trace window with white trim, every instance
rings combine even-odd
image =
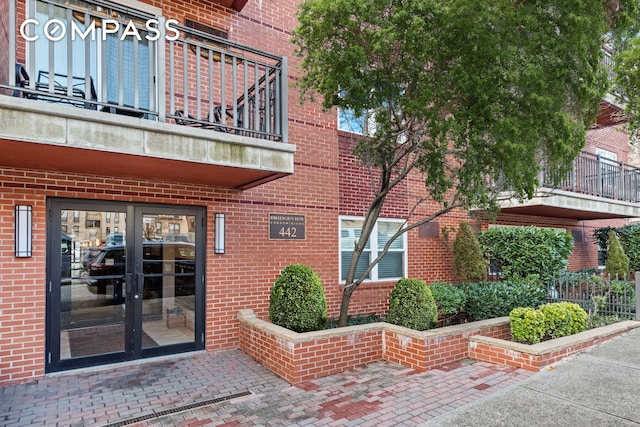
[[[346,109],[338,108],[338,130],[364,135],[368,135],[371,136],[375,131],[375,119],[373,114],[369,114],[357,115],[355,111],[351,109]]]
[[[362,115],[357,115],[354,110],[348,109],[342,109],[338,108],[338,129],[342,131],[369,136],[373,136],[377,128],[375,117],[372,110]],[[404,144],[406,141],[406,134],[403,132],[398,135],[397,140],[397,144]]]
[[[367,281],[380,281],[395,280],[406,277],[407,265],[407,246],[406,235],[402,234],[392,243],[388,251],[378,264],[374,266],[367,277]],[[392,236],[403,226],[404,220],[398,219],[378,219],[370,237],[359,260],[356,272],[356,278],[359,278],[372,261],[377,258],[379,254]],[[339,223],[340,233],[339,245],[340,249],[340,280],[344,281],[351,261],[355,243],[359,239],[363,223],[363,217],[340,217]]]

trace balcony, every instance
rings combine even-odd
[[[501,212],[506,213],[584,220],[640,217],[640,168],[629,165],[589,153],[583,152],[573,162],[571,171],[564,176],[555,176],[544,170],[540,177],[540,186],[533,199],[521,202],[506,198],[501,201]]]
[[[162,16],[159,8],[140,4],[142,11],[99,0],[88,2],[77,0],[27,0],[25,6],[15,0],[2,0],[0,10],[8,8],[8,14],[0,18],[0,95],[0,117],[4,118],[0,131],[0,148],[5,153],[1,165],[104,175],[199,183],[229,188],[246,189],[292,173],[295,148],[288,143],[288,94],[287,58],[235,43],[207,32],[183,26]],[[54,19],[55,25],[46,27]]]

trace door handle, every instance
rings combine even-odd
[[[142,294],[144,286],[144,274],[142,273],[137,273],[136,288],[136,293],[138,294]]]
[[[131,294],[133,290],[133,285],[132,280],[133,282],[133,277],[132,273],[127,273],[126,275],[125,273],[126,292],[127,294]]]

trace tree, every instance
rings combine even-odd
[[[467,281],[483,281],[487,279],[487,273],[488,263],[485,257],[482,249],[475,234],[467,222],[461,222],[453,245],[454,259],[454,267],[456,275],[460,280]]]
[[[586,126],[591,123],[606,89],[607,76],[600,65],[602,37],[628,4],[639,0],[620,0],[613,11],[608,0],[581,1],[553,0],[545,2],[498,0],[304,0],[298,11],[299,26],[294,30],[293,40],[302,59],[300,85],[303,100],[319,95],[325,108],[338,107],[360,114],[369,113],[375,129],[357,143],[354,152],[364,167],[370,168],[374,182],[371,200],[365,213],[360,237],[355,244],[342,297],[339,326],[346,325],[350,297],[398,236],[453,209],[474,206],[494,208],[500,189],[509,188],[516,198],[532,198],[541,161],[560,175],[584,146]],[[356,267],[388,194],[412,173],[424,180],[424,194],[416,195],[405,226],[392,237],[366,270],[356,277]],[[428,214],[416,214],[427,200],[438,202],[439,208]]]
[[[605,268],[605,272],[613,276],[619,276],[621,279],[629,273],[629,258],[624,252],[616,233],[612,230],[608,231],[609,245],[608,255]]]
[[[624,49],[616,56],[614,69],[616,85],[621,96],[626,104],[626,112],[631,139],[636,142],[640,140],[640,37],[634,37],[628,44],[628,49]]]

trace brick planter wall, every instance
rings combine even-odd
[[[293,384],[341,372],[359,366],[383,360],[420,370],[427,370],[440,365],[469,357],[468,337],[480,334],[500,338],[509,337],[509,322],[507,317],[442,328],[421,332],[382,322],[304,333],[297,333],[262,320],[258,319],[253,310],[241,310],[239,314],[240,328],[240,347],[253,358],[287,381]]]
[[[341,372],[355,367],[382,360],[382,324],[379,323],[303,333],[297,333],[257,318],[253,310],[241,310],[239,314],[240,326],[240,348],[256,360],[285,380],[293,384]]]
[[[473,336],[469,338],[469,355],[472,359],[521,368],[532,371],[538,371],[571,355],[608,340],[622,333],[640,326],[640,322],[631,321],[622,322],[586,331],[575,335],[559,338],[533,345],[529,345],[483,336]]]
[[[503,339],[507,339],[510,335],[509,318],[500,318],[440,328],[422,332],[400,327],[395,325],[385,324],[384,344],[385,344],[384,360],[423,371],[448,363],[464,359],[469,357],[469,346],[468,339],[472,336],[479,335]]]

